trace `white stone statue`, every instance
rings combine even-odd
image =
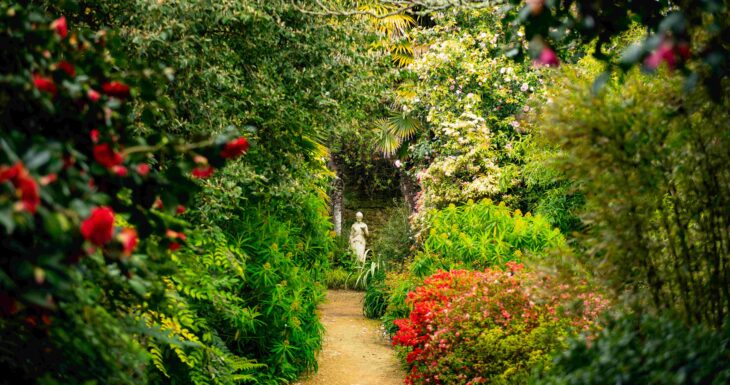
[[[369,234],[367,225],[363,221],[363,214],[360,212],[356,212],[356,221],[351,228],[349,241],[351,249],[355,252],[357,260],[360,264],[364,264],[366,257],[366,238]]]

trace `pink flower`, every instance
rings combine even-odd
[[[131,254],[136,247],[138,242],[138,236],[136,230],[132,228],[125,228],[118,234],[117,238],[122,245],[124,255],[127,256],[131,255]]]
[[[52,22],[50,26],[63,40],[68,34],[68,28],[67,21],[65,17],[66,16],[62,16]]]
[[[136,169],[138,174],[144,177],[145,177],[149,174],[150,170],[150,166],[148,164],[144,163],[141,163],[137,165]]]
[[[93,89],[89,89],[87,92],[87,97],[90,101],[94,102],[98,102],[100,100],[101,96],[101,94],[97,91]]]
[[[117,176],[122,177],[126,177],[128,174],[128,169],[125,167],[121,165],[116,165],[118,166],[113,166],[111,169]]]
[[[534,65],[541,66],[555,67],[559,66],[559,59],[553,50],[549,46],[544,46],[538,57],[533,62]]]
[[[644,63],[647,68],[654,70],[658,68],[663,62],[667,64],[667,67],[671,70],[676,69],[676,58],[672,43],[668,41],[664,41],[645,59]]]

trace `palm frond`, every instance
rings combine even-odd
[[[414,135],[421,129],[421,125],[419,120],[412,117],[404,113],[400,114],[396,114],[392,116],[388,119],[390,126],[391,133],[402,140],[400,141],[410,139]]]
[[[402,141],[401,137],[397,136],[394,132],[392,124],[389,119],[382,118],[376,120],[373,127],[376,135],[375,144],[377,149],[385,155],[390,156],[396,152],[400,146]]]
[[[403,54],[395,52],[391,52],[391,58],[395,64],[399,66],[400,67],[404,67],[409,65],[414,62],[413,61],[414,59],[412,55],[407,54]]]

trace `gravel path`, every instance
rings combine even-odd
[[[362,314],[363,293],[343,290],[330,290],[327,295],[327,300],[321,307],[322,321],[326,329],[323,348],[318,357],[319,371],[295,385],[402,385],[405,375],[388,340],[383,337],[379,321],[366,319]]]

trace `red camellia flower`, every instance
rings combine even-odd
[[[553,50],[549,47],[545,45],[537,58],[532,62],[536,65],[541,66],[546,66],[550,67],[552,66],[556,67],[559,66],[559,60],[557,56]]]
[[[192,176],[196,178],[204,179],[209,177],[213,174],[215,170],[213,167],[209,166],[201,166],[203,167],[198,167],[192,170]]]
[[[172,251],[177,251],[181,246],[180,244],[176,242],[173,242],[169,244],[168,249]]]
[[[128,169],[125,167],[121,165],[118,165],[111,168],[112,172],[114,172],[117,176],[122,177],[126,177],[128,174]]]
[[[82,222],[81,228],[81,232],[84,238],[96,246],[102,246],[111,241],[113,235],[114,213],[112,209],[105,206],[104,206],[93,209],[89,218]]]
[[[130,88],[129,86],[117,81],[113,81],[111,82],[107,82],[102,85],[102,92],[110,96],[115,97],[122,99],[126,98],[130,96]]]
[[[176,212],[178,215],[183,214],[186,210],[185,206],[181,205],[178,205],[176,208]]]
[[[240,156],[247,152],[249,148],[249,143],[245,137],[241,137],[227,143],[223,149],[220,154],[223,158],[235,158]]]
[[[122,245],[124,255],[127,256],[131,255],[131,254],[136,247],[138,242],[138,236],[136,230],[132,228],[125,228],[118,234],[117,238]]]
[[[19,177],[16,183],[16,189],[19,193],[23,209],[27,210],[27,211],[34,215],[40,203],[40,198],[38,185],[35,180],[26,173]]]
[[[148,175],[150,171],[150,167],[148,164],[144,163],[141,163],[137,165],[136,169],[138,174],[144,177]]]
[[[114,151],[109,143],[102,143],[94,146],[93,152],[95,160],[100,164],[106,168],[111,169],[119,165],[124,161],[122,155]]]
[[[53,21],[50,26],[62,39],[66,37],[68,33],[68,28],[67,21],[65,17],[66,16],[61,16],[61,17]]]
[[[66,73],[71,77],[75,77],[76,73],[75,67],[72,64],[65,60],[62,61],[58,63],[58,68],[62,70]]]
[[[4,166],[0,166],[0,184],[10,180],[13,185],[20,200],[20,207],[34,215],[40,203],[39,187],[37,183],[29,174],[20,161],[11,167]]]
[[[90,132],[90,139],[91,139],[93,143],[98,143],[100,135],[100,133],[98,129],[92,129]]]
[[[87,92],[87,97],[90,101],[94,102],[98,102],[100,100],[101,96],[101,94],[97,91],[93,89],[89,89]]]
[[[0,183],[3,183],[7,181],[14,181],[20,174],[24,169],[20,162],[10,167],[6,166],[0,166]]]
[[[38,75],[34,75],[33,80],[35,87],[40,91],[49,93],[53,95],[57,94],[57,88],[55,84],[51,78]]]

